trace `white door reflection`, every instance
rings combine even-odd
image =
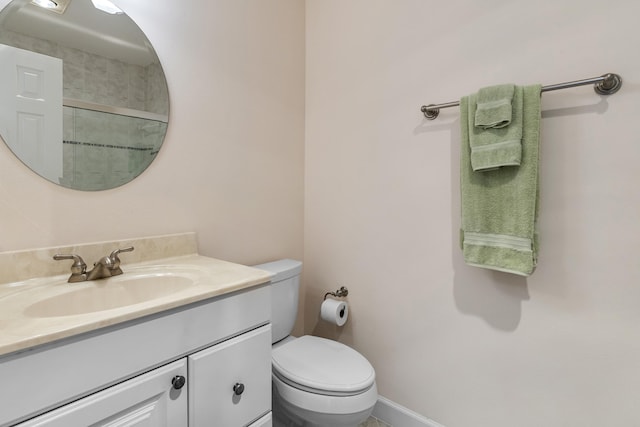
[[[5,45],[0,45],[0,99],[4,99],[0,106],[0,134],[6,135],[6,141],[12,151],[26,164],[33,169],[38,170],[41,175],[53,182],[59,182],[63,172],[63,123],[62,119],[63,77],[63,63],[61,59]]]

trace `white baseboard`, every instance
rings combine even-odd
[[[445,427],[434,421],[420,415],[404,407],[381,396],[379,396],[373,411],[372,415],[376,418],[395,427]]]

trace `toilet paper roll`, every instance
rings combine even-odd
[[[348,316],[348,306],[346,302],[328,298],[322,303],[321,308],[321,318],[326,321],[334,324],[338,326],[342,326],[346,323]]]

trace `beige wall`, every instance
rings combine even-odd
[[[606,2],[568,0],[435,2],[420,0],[307,0],[307,33],[305,235],[306,330],[348,342],[368,357],[377,370],[380,394],[449,427],[512,427],[633,426],[640,420],[637,407],[640,378],[640,267],[637,249],[640,237],[640,141],[638,134],[640,3],[626,0]],[[540,236],[541,250],[538,270],[528,280],[464,265],[458,247],[459,209],[458,108],[444,110],[435,122],[424,121],[419,109],[422,104],[452,101],[483,86],[506,82],[551,84],[595,76],[616,71],[626,80],[622,91],[606,99],[595,95],[590,86],[543,94]],[[325,291],[336,289],[339,283],[350,289],[351,318],[339,332],[318,320],[318,307]]]
[[[4,144],[0,144],[0,251],[79,243],[189,231],[197,232],[201,254],[243,263],[255,263],[283,257],[302,258],[304,122],[304,3],[296,0],[201,0],[188,2],[120,0],[116,3],[135,20],[153,43],[163,65],[168,81],[171,102],[170,123],[165,143],[156,160],[140,177],[123,187],[101,192],[81,192],[58,187],[37,176],[16,159]],[[0,8],[8,3],[0,0]]]

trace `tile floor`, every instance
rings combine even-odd
[[[360,424],[359,427],[393,427],[388,424],[373,417],[370,417],[368,420],[363,423]]]

